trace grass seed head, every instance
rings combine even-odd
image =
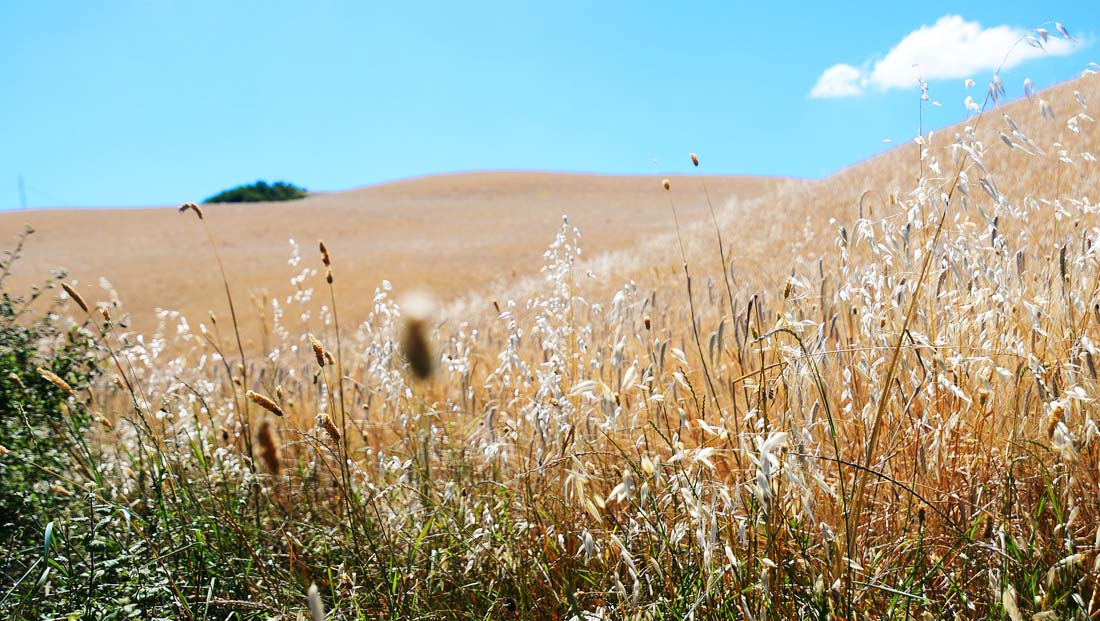
[[[339,429],[337,428],[329,415],[322,413],[317,416],[318,423],[328,435],[333,442],[337,444],[341,441],[341,435]]]
[[[690,157],[692,162],[695,167],[699,167],[699,160],[697,154],[691,152]]]
[[[189,202],[182,205],[179,209],[179,213],[185,213],[190,210],[195,212],[200,220],[204,219],[204,214],[201,208],[196,204],[192,202]]]
[[[401,305],[403,321],[401,344],[402,351],[414,375],[421,379],[426,379],[433,373],[434,363],[432,349],[428,339],[427,326],[429,319],[433,316],[435,305],[431,297],[423,293],[414,293],[405,297]]]
[[[319,249],[322,255],[322,260],[325,267],[331,267],[331,258],[328,250],[326,245],[323,240],[319,240]]]
[[[279,474],[281,467],[280,458],[279,460],[278,451],[269,422],[265,420],[261,425],[257,435],[257,439],[260,449],[260,456],[269,471],[274,474]]]
[[[317,362],[320,367],[324,367],[326,364],[325,348],[320,341],[316,339],[311,332],[308,337]]]
[[[274,401],[266,396],[250,390],[246,394],[248,399],[270,412],[280,417],[284,416],[284,413],[280,406]]]
[[[311,584],[307,592],[307,602],[310,612],[312,621],[324,621],[325,615],[324,605],[322,601],[316,584]]]
[[[62,283],[62,287],[65,292],[85,313],[89,313],[89,307],[80,294],[72,287],[67,283]]]
[[[73,389],[67,382],[57,375],[50,371],[39,367],[36,370],[39,375],[59,388],[71,394],[73,393]]]
[[[663,188],[667,191],[670,190],[670,181],[667,177],[662,180],[662,184]]]

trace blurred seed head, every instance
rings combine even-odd
[[[257,439],[260,449],[260,456],[269,471],[274,474],[278,474],[281,469],[281,465],[276,444],[274,438],[269,422],[265,420],[262,423],[257,435]]]
[[[699,167],[699,161],[698,157],[695,153],[691,153],[690,156],[692,162],[695,167]]]
[[[434,371],[434,358],[428,336],[428,323],[435,314],[436,308],[434,300],[429,294],[422,292],[414,292],[404,297],[400,305],[403,322],[401,348],[413,374],[420,379],[427,379]]]
[[[670,190],[670,179],[666,178],[662,180],[662,184],[663,188],[667,191]]]
[[[322,601],[316,584],[311,584],[307,592],[307,604],[310,611],[312,621],[324,621],[325,617],[325,613],[324,606]]]

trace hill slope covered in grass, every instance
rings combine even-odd
[[[230,285],[250,312],[243,319],[246,339],[259,342],[260,326],[251,301],[261,302],[265,293],[284,298],[288,281],[306,266],[287,266],[293,238],[306,254],[322,239],[337,253],[349,311],[363,317],[372,308],[369,293],[386,278],[401,290],[428,289],[443,301],[475,291],[484,298],[499,296],[516,277],[538,274],[542,253],[565,212],[584,232],[590,248],[599,252],[631,248],[666,230],[670,219],[666,197],[651,191],[656,182],[648,178],[545,173],[489,172],[420,178],[341,192],[315,194],[293,202],[204,205],[218,248],[231,273]],[[156,328],[155,308],[176,309],[195,319],[225,312],[222,287],[203,230],[181,220],[174,207],[139,209],[66,209],[0,213],[0,239],[12,239],[28,224],[36,230],[12,276],[10,285],[21,290],[59,268],[67,268],[79,291],[89,296],[105,296],[99,280],[107,277],[132,316],[135,328],[148,332]],[[778,178],[714,178],[711,189],[716,201],[754,200],[789,182]],[[684,217],[697,218],[704,215],[701,190],[696,190]]]
[[[637,200],[641,245],[581,237],[573,226],[599,209],[560,222],[536,277],[510,279],[441,312],[355,278],[353,242],[304,248],[292,270],[309,269],[269,316],[248,320],[235,288],[240,324],[263,327],[259,355],[247,350],[223,311],[216,321],[165,315],[163,330],[139,341],[94,309],[103,296],[76,289],[64,296],[118,379],[48,378],[70,412],[97,423],[59,436],[74,455],[72,471],[47,473],[37,488],[74,501],[34,512],[46,546],[18,548],[3,564],[15,587],[0,606],[52,616],[123,600],[147,616],[193,618],[294,616],[324,604],[335,619],[400,618],[1091,618],[1100,613],[1100,435],[1095,401],[1100,392],[1100,215],[1089,194],[1096,186],[1098,133],[1086,106],[1100,99],[1100,78],[1091,75],[1039,94],[1055,114],[1041,119],[1039,99],[1014,102],[931,137],[923,159],[911,144],[817,182],[762,182],[752,200],[706,203],[703,183],[718,197],[719,179],[626,180],[598,178]],[[529,240],[528,227],[547,226],[587,193],[559,194],[559,178],[540,201],[531,175],[476,175],[409,182],[438,205],[455,196],[491,204],[494,189],[517,183],[546,223],[513,219],[498,233],[486,225],[455,238]],[[249,281],[245,255],[257,239],[224,234],[269,225],[258,219],[231,224],[241,211],[164,213],[163,225],[202,238],[207,224],[231,282]],[[443,262],[412,233],[384,240],[423,271],[456,280],[478,260]],[[363,230],[382,228],[412,211],[361,212]],[[311,223],[329,241],[349,229],[334,205],[332,222]],[[397,206],[410,189],[397,184],[370,191]],[[0,459],[34,463],[33,443]],[[162,274],[195,273],[193,259]],[[507,272],[522,253],[491,264]]]

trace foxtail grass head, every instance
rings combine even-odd
[[[62,283],[62,287],[65,292],[85,313],[89,313],[89,307],[80,294],[72,287],[66,283]]]
[[[319,366],[322,367],[326,366],[327,359],[325,349],[323,345],[313,334],[309,334],[308,337],[316,360]]]
[[[278,404],[267,396],[248,390],[245,396],[251,401],[271,413],[280,417],[284,416],[284,412]]]

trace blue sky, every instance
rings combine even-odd
[[[1021,96],[1025,76],[1040,88],[1077,76],[1097,55],[1100,16],[1085,1],[804,3],[750,2],[645,3],[637,2],[327,2],[118,0],[100,3],[44,0],[0,2],[0,209],[18,207],[17,177],[23,174],[31,207],[172,205],[262,178],[287,180],[314,190],[338,190],[423,174],[484,169],[528,169],[640,174],[687,171],[689,151],[699,152],[707,174],[758,174],[821,177],[874,154],[916,135],[919,92],[915,70],[908,88],[903,66],[917,56],[932,75],[928,93],[943,106],[927,109],[926,127],[944,126],[965,117],[963,78],[952,77],[965,55],[978,85],[968,93],[980,100],[992,70],[964,36],[993,47],[1016,31],[1059,20],[1084,44],[1022,62],[1001,74],[1011,97]],[[840,65],[823,84],[821,74]]]

